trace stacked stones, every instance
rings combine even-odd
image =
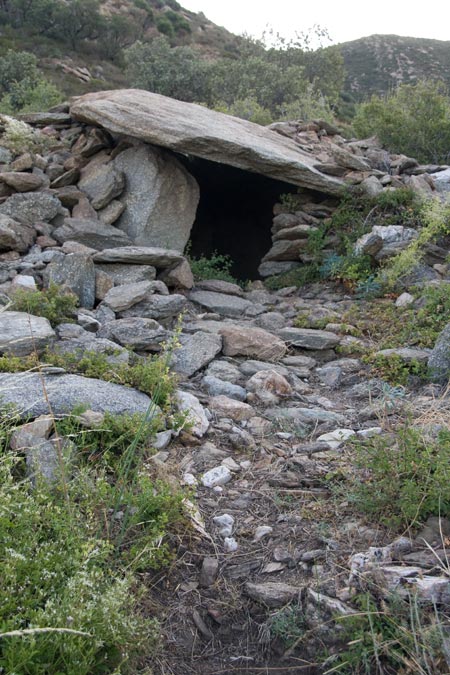
[[[314,193],[304,190],[299,194],[290,196],[287,203],[277,203],[274,207],[274,215],[272,229],[272,247],[264,257],[258,270],[261,276],[265,277],[283,273],[300,266],[303,263],[309,262],[308,254],[306,250],[309,233],[316,231],[321,223],[332,215],[334,209],[337,205],[337,201],[332,198],[314,202]]]

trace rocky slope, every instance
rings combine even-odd
[[[344,91],[352,95],[357,100],[362,100],[373,94],[383,94],[400,84],[413,84],[422,79],[433,79],[449,84],[450,42],[420,38],[414,38],[391,35],[372,35],[340,45],[345,64],[346,76]]]
[[[124,197],[132,179],[113,162],[131,149],[139,156],[140,149],[100,128],[74,123],[66,111],[32,118],[44,130],[28,137],[28,149],[13,150],[9,134],[1,140],[0,271],[4,306],[0,316],[0,352],[21,357],[49,348],[54,354],[95,352],[117,361],[145,360],[175,336],[180,344],[171,357],[171,368],[179,377],[174,406],[189,415],[189,428],[160,432],[152,446],[159,451],[148,461],[148,472],[190,489],[188,525],[172,542],[178,556],[170,571],[153,576],[148,572],[148,612],[158,615],[163,624],[164,647],[152,666],[155,673],[191,673],[285,671],[319,673],[333,666],[333,655],[343,648],[338,619],[358,612],[357,595],[375,580],[382,599],[392,591],[416,594],[426,607],[437,606],[443,618],[450,604],[450,581],[435,556],[443,561],[450,522],[431,518],[424,529],[399,537],[377,522],[362,519],[342,493],[333,497],[333,479],[354,472],[351,440],[382,436],[389,442],[395,424],[407,417],[432,436],[437,424],[448,427],[449,400],[444,391],[448,373],[448,327],[435,349],[404,350],[412,344],[396,344],[395,358],[434,364],[439,374],[434,384],[411,378],[400,393],[377,376],[361,358],[361,351],[376,348],[369,336],[349,336],[348,313],[358,316],[367,305],[338,286],[326,283],[271,292],[258,280],[246,287],[209,279],[195,284],[187,261],[179,250],[135,242],[133,234],[115,226],[128,204]],[[67,372],[49,364],[40,373],[7,371],[0,375],[0,387],[4,402],[14,403],[24,417],[46,415],[49,403],[54,414],[61,414],[84,402],[93,413],[146,412],[151,398],[132,388]],[[383,189],[383,176],[388,175],[390,189],[419,174],[419,188],[434,191],[434,181],[413,161],[399,157],[393,174],[348,162],[366,163],[359,145],[344,150],[316,125],[303,130],[292,124],[279,130],[312,147],[311,156],[329,150],[320,162]],[[76,293],[80,307],[70,322],[51,327],[47,320],[7,306],[15,290],[49,286],[52,281]],[[22,449],[32,465],[51,481],[56,467],[55,446],[29,434]],[[450,273],[447,264],[429,264],[435,287],[448,288]],[[421,303],[410,296],[379,301],[401,313],[401,304]],[[279,204],[273,206],[277,218],[288,215]],[[298,327],[298,314],[305,319],[308,327]],[[185,172],[184,167],[171,164],[170,171]],[[284,223],[286,229],[299,228],[298,222]],[[331,146],[338,159],[330,165]],[[439,667],[450,668],[448,656]],[[141,192],[139,208],[146,206]]]

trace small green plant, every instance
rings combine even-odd
[[[238,283],[231,273],[231,269],[233,265],[233,261],[229,255],[219,254],[216,250],[209,257],[204,255],[199,257],[195,257],[190,254],[190,247],[188,246],[185,254],[189,261],[193,275],[196,280],[208,280],[215,279],[225,281],[232,283]]]
[[[355,597],[354,601],[359,611],[355,614],[341,617],[337,620],[344,631],[343,640],[347,643],[332,662],[333,666],[326,671],[346,675],[376,675],[400,673],[414,673],[418,675],[436,675],[446,670],[444,651],[445,629],[439,618],[432,609],[428,609],[421,605],[413,595],[404,599],[391,594],[387,599],[379,598],[377,592],[367,592]]]
[[[409,382],[412,375],[423,380],[427,379],[428,370],[426,364],[415,359],[407,361],[397,354],[385,355],[381,354],[367,355],[362,358],[363,362],[371,364],[373,374],[377,375],[389,383],[395,386],[406,386]]]
[[[359,470],[354,476],[354,481],[350,491],[352,500],[359,510],[394,528],[413,527],[431,515],[446,517],[450,515],[450,496],[448,490],[450,478],[450,430],[441,430],[434,436],[426,436],[423,431],[406,423],[396,431],[395,437],[376,436],[361,442],[353,442],[354,462]]]
[[[23,289],[16,290],[12,298],[13,303],[12,310],[27,312],[33,315],[40,316],[47,318],[53,327],[59,324],[74,321],[74,314],[78,305],[78,298],[71,292],[55,284],[51,283],[47,289],[34,291]]]
[[[413,271],[426,253],[426,245],[437,240],[441,236],[446,235],[450,233],[450,205],[441,203],[438,199],[433,199],[425,203],[422,208],[422,226],[419,232],[418,237],[413,240],[410,245],[396,256],[389,260],[379,275],[379,278],[388,289],[395,289],[401,280]]]
[[[175,378],[170,372],[168,354],[150,356],[131,364],[123,363],[111,364],[107,354],[89,351],[85,351],[81,356],[79,352],[68,353],[48,352],[43,357],[46,362],[66,370],[71,373],[81,374],[88,377],[101,379],[135,388],[153,397],[156,403],[164,407],[170,402],[170,398],[175,388]]]
[[[269,623],[270,629],[270,634],[272,639],[277,638],[281,640],[284,646],[288,648],[304,634],[307,628],[307,621],[303,610],[299,607],[291,606],[293,607],[286,607],[270,617]]]

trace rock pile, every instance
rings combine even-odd
[[[246,289],[232,283],[209,280],[195,284],[181,245],[168,247],[142,240],[143,233],[159,243],[161,218],[184,214],[182,242],[199,196],[195,184],[178,161],[164,151],[73,122],[65,111],[34,118],[54,145],[48,152],[17,152],[0,147],[0,289],[6,303],[16,290],[47,287],[52,281],[73,291],[80,303],[72,322],[51,327],[46,319],[6,308],[0,314],[0,353],[21,357],[48,348],[64,354],[103,353],[113,365],[148,359],[176,334],[180,345],[171,356],[171,370],[178,375],[177,409],[189,416],[190,430],[160,432],[154,444],[153,469],[173,476],[195,493],[197,509],[192,517],[199,540],[183,550],[184,579],[167,579],[166,624],[174,626],[170,650],[178,659],[195,652],[200,662],[205,642],[219,645],[213,665],[224,671],[231,668],[244,634],[246,657],[261,662],[261,629],[276,610],[289,604],[305,618],[311,638],[301,657],[314,659],[319,643],[332,649],[337,638],[328,627],[336,616],[354,613],[353,597],[373,579],[384,592],[416,589],[422,602],[448,606],[450,583],[423,540],[432,542],[449,523],[429,521],[428,530],[414,539],[391,541],[388,531],[357,520],[345,500],[331,525],[320,510],[331,494],[325,477],[338,474],[350,439],[388,434],[397,415],[415,402],[371,375],[359,355],[366,341],[348,335],[344,315],[359,302],[339,288],[322,284],[270,292],[257,280]],[[48,421],[48,401],[56,414],[63,414],[80,403],[89,405],[88,419],[102,419],[103,412],[145,412],[152,403],[148,396],[132,388],[68,373],[44,363],[41,374],[8,372],[0,374],[2,402],[15,404],[23,417],[38,419],[12,441],[27,454],[28,465],[51,481],[57,464]],[[317,124],[304,130],[297,124],[277,128],[293,134],[313,158],[320,145],[322,170],[331,171],[331,156],[341,178],[395,186],[417,177],[429,186],[429,180],[406,160],[398,161],[396,174],[373,168],[369,143],[365,156],[357,143],[344,150],[333,131]],[[277,207],[274,220],[274,243],[260,273],[273,273],[302,260],[305,235],[331,214],[333,197],[307,195],[292,215]],[[433,366],[436,383],[447,384],[449,330],[447,326],[434,350],[413,354],[404,344],[395,352],[400,359],[416,358]],[[158,187],[148,211],[135,204],[143,189],[137,157]],[[434,405],[439,385],[425,384],[416,395],[421,406]],[[300,312],[311,320],[309,329],[293,325]],[[317,318],[329,321],[322,330],[313,327]],[[167,166],[174,183],[166,184]],[[411,294],[401,302],[416,302]],[[128,208],[133,215],[122,221]]]

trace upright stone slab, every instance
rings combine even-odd
[[[196,181],[175,157],[161,149],[142,144],[121,152],[114,161],[114,167],[126,177],[126,188],[121,200],[125,205],[125,210],[115,224],[126,233],[135,244],[142,246],[155,246],[183,251],[189,239],[191,229],[194,222],[199,198],[199,188]]]

